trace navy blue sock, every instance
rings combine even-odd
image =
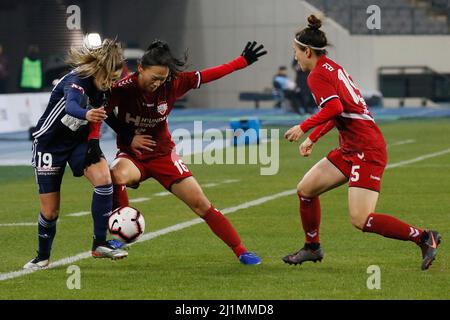
[[[95,187],[94,189],[91,208],[94,226],[94,243],[101,243],[106,240],[108,219],[110,214],[112,210],[113,196],[113,184],[109,184]]]
[[[40,212],[38,220],[38,237],[39,247],[38,256],[42,259],[49,259],[51,250],[53,241],[56,234],[56,224],[57,218],[54,220],[47,220]]]

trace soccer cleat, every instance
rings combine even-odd
[[[37,257],[33,259],[23,266],[23,269],[34,270],[38,270],[45,269],[48,267],[49,263],[49,259],[44,259],[39,257],[39,254]]]
[[[126,243],[119,240],[113,239],[106,241],[108,242],[114,247],[117,249],[127,250],[127,251],[129,250],[129,246]]]
[[[117,240],[108,240],[110,241],[106,241],[102,244],[96,246],[91,252],[92,257],[97,258],[109,258],[113,260],[122,259],[128,256],[128,252],[125,250],[127,245]]]
[[[257,265],[261,263],[261,259],[255,253],[249,252],[245,252],[239,256],[239,260],[242,264],[247,265]]]
[[[302,264],[303,262],[310,261],[315,262],[319,261],[320,263],[324,256],[324,253],[321,247],[317,247],[319,248],[315,250],[310,249],[305,246],[304,247],[295,253],[284,257],[282,259],[284,262],[292,265]]]
[[[424,231],[427,235],[427,239],[420,244],[419,246],[421,247],[422,253],[422,259],[423,257],[421,268],[423,270],[427,270],[435,259],[437,252],[437,248],[441,241],[441,235],[436,231]]]

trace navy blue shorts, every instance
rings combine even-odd
[[[37,140],[35,140],[32,149],[32,164],[35,169],[36,181],[39,187],[39,193],[42,194],[54,192],[59,192],[66,166],[68,163],[75,177],[80,177],[84,175],[84,164],[87,147],[87,142],[82,142],[69,149],[67,147],[55,145],[42,147]]]

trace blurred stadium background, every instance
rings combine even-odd
[[[189,108],[225,109],[236,108],[272,108],[275,104],[272,92],[272,78],[280,65],[288,65],[288,75],[295,80],[295,72],[292,68],[292,39],[294,32],[305,24],[305,18],[312,12],[326,17],[324,28],[333,46],[329,50],[330,57],[341,63],[359,86],[372,106],[399,107],[431,106],[436,107],[448,104],[450,100],[450,68],[447,60],[450,55],[449,28],[449,4],[447,0],[378,0],[343,0],[339,1],[321,0],[302,1],[298,0],[230,0],[226,1],[212,0],[132,0],[126,3],[119,0],[68,1],[56,0],[29,1],[24,0],[11,1],[1,0],[0,5],[0,42],[7,60],[6,92],[11,93],[19,92],[21,62],[31,44],[40,48],[38,56],[42,61],[43,79],[42,92],[51,90],[53,82],[65,72],[64,57],[70,46],[81,45],[84,34],[97,32],[103,37],[117,37],[125,45],[130,71],[135,68],[137,58],[154,38],[165,39],[180,56],[188,48],[190,69],[199,69],[227,62],[239,53],[247,40],[254,40],[264,43],[270,54],[264,61],[244,72],[240,72],[190,93],[178,106]],[[4,133],[6,126],[16,128],[32,127],[46,103],[46,95],[41,98],[25,95],[27,99],[1,96],[0,123]],[[370,14],[365,11],[375,3],[381,10],[381,30],[370,30],[366,24]],[[73,16],[72,5],[79,7],[80,29],[68,30],[68,24]],[[21,105],[33,104],[33,110],[23,113]],[[11,125],[17,118],[18,124]]]
[[[284,128],[306,118],[286,103],[280,104],[274,90],[273,80],[279,66],[287,66],[287,75],[294,81],[297,75],[292,65],[293,57],[292,40],[296,30],[305,26],[307,16],[313,13],[324,18],[324,30],[333,46],[329,48],[329,57],[345,67],[365,96],[371,111],[379,122],[389,121],[386,129],[388,141],[401,144],[405,141],[417,142],[416,146],[393,155],[394,160],[401,161],[420,156],[423,149],[432,152],[448,148],[440,134],[448,128],[450,112],[450,1],[443,0],[227,0],[39,0],[0,0],[0,40],[7,72],[4,73],[4,92],[0,94],[0,165],[8,165],[0,171],[3,176],[0,181],[12,182],[17,188],[35,191],[30,167],[11,167],[15,165],[29,166],[31,154],[29,132],[47,105],[49,94],[54,82],[67,70],[64,60],[67,50],[82,43],[84,34],[98,33],[103,37],[116,37],[123,43],[130,71],[134,70],[137,59],[154,38],[166,40],[180,57],[188,48],[190,70],[196,70],[227,62],[240,54],[246,42],[253,40],[263,43],[270,53],[249,68],[190,92],[179,103],[169,119],[170,128],[193,128],[193,120],[203,120],[203,128],[229,128],[231,119],[259,118],[263,126]],[[39,47],[38,57],[42,62],[43,83],[41,88],[32,93],[20,88],[21,64],[30,44]],[[0,224],[14,223],[12,213],[19,205],[21,221],[34,221],[37,211],[37,198],[34,194],[27,203],[18,205],[13,195],[5,195],[6,206]],[[370,5],[377,5],[381,11],[381,29],[372,30],[367,27],[367,21],[372,14],[366,11]],[[25,255],[5,263],[0,272],[18,270],[33,251],[31,246]],[[202,178],[213,183],[224,175],[210,169],[197,169]],[[67,23],[76,11],[72,11],[74,5],[80,8],[80,29],[69,30]],[[111,161],[114,150],[112,135],[108,133],[102,145]],[[329,288],[329,296],[325,292],[317,293],[317,297],[359,297],[354,291],[332,296],[333,288]],[[292,214],[291,226],[299,222],[294,200],[289,208]],[[261,292],[256,298],[278,297],[293,298],[300,297],[290,292],[277,296],[265,295]],[[406,287],[392,296],[400,298],[409,297],[411,290]],[[214,298],[232,298],[233,286],[228,293],[221,297],[212,286],[211,291]],[[296,182],[292,181],[288,185],[278,177],[278,185],[281,189],[294,188]],[[34,230],[27,229],[27,240],[35,241]],[[393,185],[399,181],[408,181],[405,175],[399,174]],[[206,293],[194,294],[189,298],[208,297]],[[226,191],[222,191],[215,199],[227,198]],[[431,144],[427,145],[425,137],[429,128]],[[282,143],[283,153],[294,148]],[[150,218],[155,227],[166,224]],[[299,176],[313,163],[307,162],[305,168],[300,168]],[[260,190],[262,196],[273,191],[269,188]],[[156,289],[158,299],[167,297]],[[74,247],[69,250],[75,254],[82,249]],[[78,186],[69,178],[70,189]],[[418,120],[431,119],[428,126]],[[89,203],[87,192],[83,201],[85,205]],[[15,248],[11,241],[12,252],[24,251]],[[17,236],[13,229],[8,229],[8,234]],[[435,298],[441,294],[440,289],[433,293]],[[261,240],[259,236],[254,236],[254,244]],[[90,221],[86,220],[84,227],[88,230]],[[141,204],[144,211],[152,209]],[[326,140],[330,147],[337,144]],[[229,170],[224,172],[232,176],[233,172]],[[168,224],[178,220],[172,217]],[[184,298],[173,294],[168,297]],[[442,162],[434,165],[446,167]],[[333,281],[325,277],[324,283]],[[400,118],[409,120],[397,123]],[[27,179],[18,182],[16,177]],[[391,198],[393,205],[398,198]],[[415,132],[415,126],[423,132]],[[249,194],[249,200],[257,197]],[[389,294],[377,297],[389,298]],[[62,257],[68,255],[56,252]],[[308,89],[300,86],[300,91]],[[120,272],[118,266],[113,269]]]

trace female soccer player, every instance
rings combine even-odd
[[[56,222],[59,214],[60,202],[60,187],[67,162],[76,177],[84,175],[94,187],[92,202],[92,213],[94,224],[94,237],[92,249],[92,256],[96,258],[107,258],[116,259],[126,257],[127,253],[117,241],[106,241],[107,225],[107,220],[112,208],[112,183],[108,165],[102,155],[98,145],[98,140],[93,139],[87,142],[88,132],[87,122],[96,123],[100,122],[106,118],[104,107],[107,98],[106,93],[110,90],[112,83],[118,80],[122,70],[123,56],[120,44],[113,40],[105,39],[100,46],[93,48],[85,44],[82,48],[70,50],[68,62],[75,68],[60,80],[53,90],[47,107],[37,124],[33,146],[32,164],[35,170],[40,197],[40,212],[38,222],[38,235],[39,247],[37,257],[26,264],[24,269],[40,269],[48,266],[51,249],[56,232]]]
[[[313,15],[308,18],[309,26],[295,34],[294,45],[295,57],[302,70],[310,72],[308,83],[320,111],[302,123],[291,128],[285,134],[285,138],[291,141],[297,141],[310,129],[315,128],[311,134],[299,147],[300,154],[305,157],[310,156],[315,142],[334,127],[338,128],[340,146],[331,152],[308,171],[297,186],[298,195],[300,202],[300,215],[306,238],[305,246],[297,252],[282,258],[287,264],[300,264],[306,261],[321,261],[324,255],[319,239],[319,230],[321,213],[319,195],[348,182],[349,186],[348,196],[350,217],[353,225],[364,232],[376,233],[389,238],[411,241],[419,245],[422,250],[422,270],[428,269],[436,255],[436,249],[440,242],[441,237],[437,231],[426,231],[409,225],[389,215],[375,213],[382,177],[387,161],[386,145],[383,137],[358,89],[351,78],[340,65],[330,59],[326,55],[327,38],[320,28],[322,22]]]
[[[118,108],[118,120],[113,113],[109,114],[107,122],[118,134],[117,143],[119,150],[116,160],[112,163],[111,171],[114,187],[114,208],[128,205],[127,187],[137,187],[139,183],[152,177],[168,190],[184,202],[199,216],[203,218],[213,232],[228,245],[243,264],[252,265],[260,263],[260,258],[246,249],[232,225],[207,199],[198,183],[182,160],[175,152],[175,146],[168,129],[167,119],[176,100],[192,89],[199,88],[201,84],[216,80],[230,73],[246,67],[258,60],[260,56],[267,54],[262,45],[256,47],[256,42],[248,43],[241,56],[226,64],[196,72],[180,72],[186,62],[174,58],[167,43],[157,40],[150,45],[140,61],[137,72],[123,79],[113,88],[109,104],[110,109]],[[111,123],[115,119],[117,124]]]

